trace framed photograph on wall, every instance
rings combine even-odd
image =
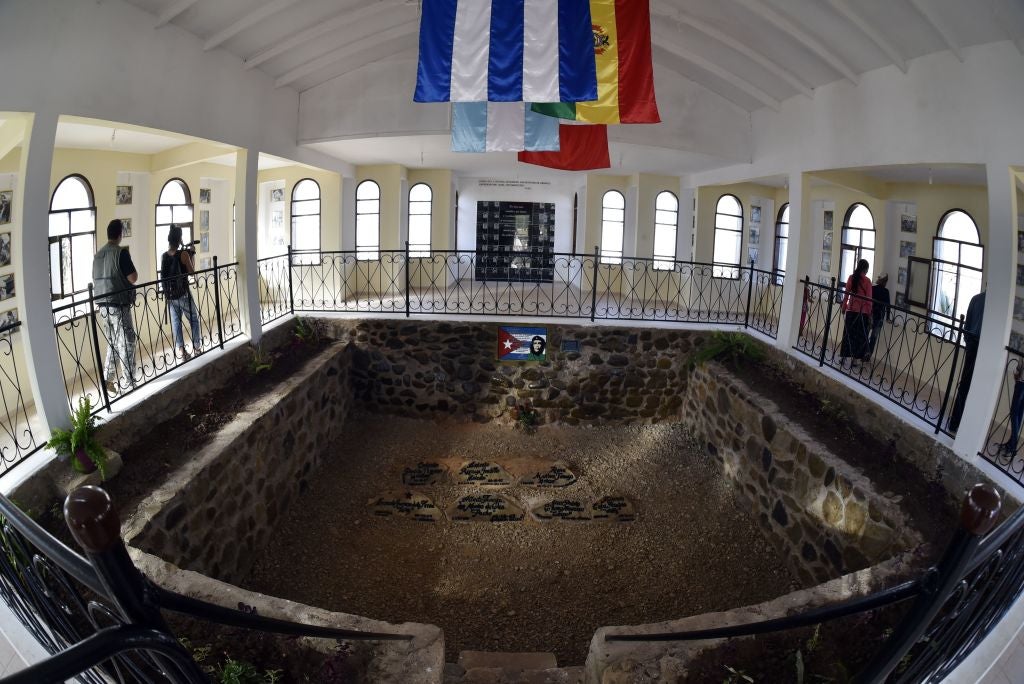
[[[1018,231],[1017,236],[1017,240],[1018,252],[1024,252],[1024,231]]]
[[[282,202],[284,198],[284,188],[275,188],[271,190],[270,197],[271,202]]]
[[[757,205],[751,205],[751,218],[751,224],[760,223],[761,219],[761,207]]]
[[[1014,300],[1013,319],[1020,320],[1024,321],[1024,298],[1020,297],[1015,297]]]
[[[1024,287],[1024,265],[1017,265],[1017,271],[1016,284],[1020,287]]]
[[[7,224],[11,222],[13,198],[13,190],[4,190],[0,192],[0,224]]]
[[[823,253],[821,256],[821,261],[820,263],[821,271],[826,272],[830,272],[831,268],[831,253]]]
[[[122,238],[132,238],[132,219],[128,218],[119,218],[123,226]]]
[[[209,230],[209,222],[210,214],[209,210],[201,210],[200,213],[200,226],[201,230]]]
[[[12,245],[10,232],[0,233],[0,267],[9,266],[11,263]]]
[[[4,331],[1,333],[8,336],[17,331],[5,330],[6,329],[18,322],[18,309],[14,308],[0,313],[0,331]]]
[[[209,232],[200,232],[200,251],[205,252],[209,252]]]
[[[1024,352],[1024,336],[1017,332],[1011,332],[1010,335],[1009,346],[1013,349]]]
[[[917,217],[911,215],[903,214],[901,217],[901,231],[907,233],[917,233]]]
[[[905,267],[899,267],[898,271],[897,284],[901,286],[905,286],[907,282],[908,274],[908,269]]]
[[[826,231],[823,235],[822,249],[831,251],[833,243],[833,231]]]
[[[211,188],[200,188],[200,204],[209,204],[211,201]]]
[[[902,258],[915,256],[916,252],[916,243],[909,241],[900,241],[899,255]]]
[[[115,205],[131,205],[133,202],[133,186],[127,185],[118,185],[116,188],[116,198]]]
[[[834,214],[832,210],[825,210],[824,213],[824,231],[833,231],[833,222]]]
[[[7,274],[9,275],[0,276],[0,300],[12,299],[15,295],[15,285],[14,274]]]
[[[895,296],[895,307],[900,308],[907,309],[906,295],[902,292],[897,292]]]
[[[908,279],[906,287],[906,301],[911,305],[928,308],[931,281],[931,260],[924,258],[910,256],[908,260]]]

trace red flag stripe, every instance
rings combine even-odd
[[[648,0],[616,0],[615,8],[616,28],[619,39],[618,48],[619,69],[618,86],[619,118],[621,123],[657,123],[661,121],[655,98],[652,58],[650,9]]]
[[[607,127],[603,125],[577,125],[561,124],[559,130],[560,150],[556,152],[519,152],[518,161],[555,169],[579,171],[610,168],[610,161],[607,134]]]

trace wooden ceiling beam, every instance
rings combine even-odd
[[[224,29],[209,37],[205,42],[203,47],[204,51],[212,50],[244,30],[253,26],[295,4],[301,0],[274,0],[248,13],[242,18]]]
[[[918,12],[931,26],[940,36],[953,54],[961,62],[965,61],[962,52],[961,47],[954,37],[952,29],[945,23],[929,5],[922,0],[910,0],[910,2]]]
[[[903,73],[909,72],[906,60],[892,42],[885,38],[878,29],[857,13],[847,0],[828,0],[834,9],[863,33],[884,52]]]
[[[168,23],[197,3],[200,0],[179,0],[163,11],[158,16],[155,28],[160,28]]]

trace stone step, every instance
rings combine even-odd
[[[555,655],[551,653],[533,652],[521,653],[503,652],[461,651],[458,660],[458,665],[468,671],[481,668],[490,669],[517,670],[543,670],[554,669],[558,667]]]
[[[457,665],[450,669],[446,668],[444,684],[583,684],[584,667],[537,669],[533,669],[475,668],[463,671]]]

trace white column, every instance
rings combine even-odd
[[[357,183],[355,177],[345,176],[342,180],[341,205],[340,215],[341,219],[341,251],[355,251],[355,195]]]
[[[26,125],[26,136],[22,146],[20,169],[21,182],[15,190],[14,211],[20,211],[21,239],[15,239],[15,273],[16,291],[21,295],[23,347],[31,389],[43,434],[36,436],[38,441],[44,441],[55,427],[66,428],[70,421],[70,410],[57,345],[50,296],[48,222],[52,162],[58,115],[38,113]],[[91,339],[89,347],[82,354],[91,355]]]
[[[693,235],[695,231],[695,214],[694,210],[696,189],[683,187],[681,183],[678,194],[679,202],[677,229],[676,253],[678,261],[693,261]]]
[[[626,189],[625,196],[625,207],[623,245],[623,257],[636,257],[637,253],[639,196],[639,189],[637,185],[632,185]]]
[[[258,151],[239,149],[236,154],[236,226],[234,247],[239,270],[240,281],[238,289],[240,317],[243,327],[248,333],[252,344],[258,344],[262,336],[262,328],[259,297],[259,278],[257,248],[258,240]]]
[[[989,206],[988,237],[985,252],[985,271],[982,277],[987,284],[984,314],[976,362],[968,396],[953,448],[956,453],[967,458],[974,457],[983,444],[1002,388],[1006,353],[1005,349],[1011,328],[1016,281],[1016,179],[1008,163],[988,163],[987,170]],[[956,392],[955,385],[949,400],[948,416]]]
[[[803,279],[810,271],[813,248],[812,242],[813,234],[810,212],[810,188],[808,180],[801,171],[792,171],[789,176],[789,191],[790,215],[788,248],[779,323],[779,331],[776,343],[781,349],[789,349],[797,344],[799,332],[799,325],[803,300]]]

